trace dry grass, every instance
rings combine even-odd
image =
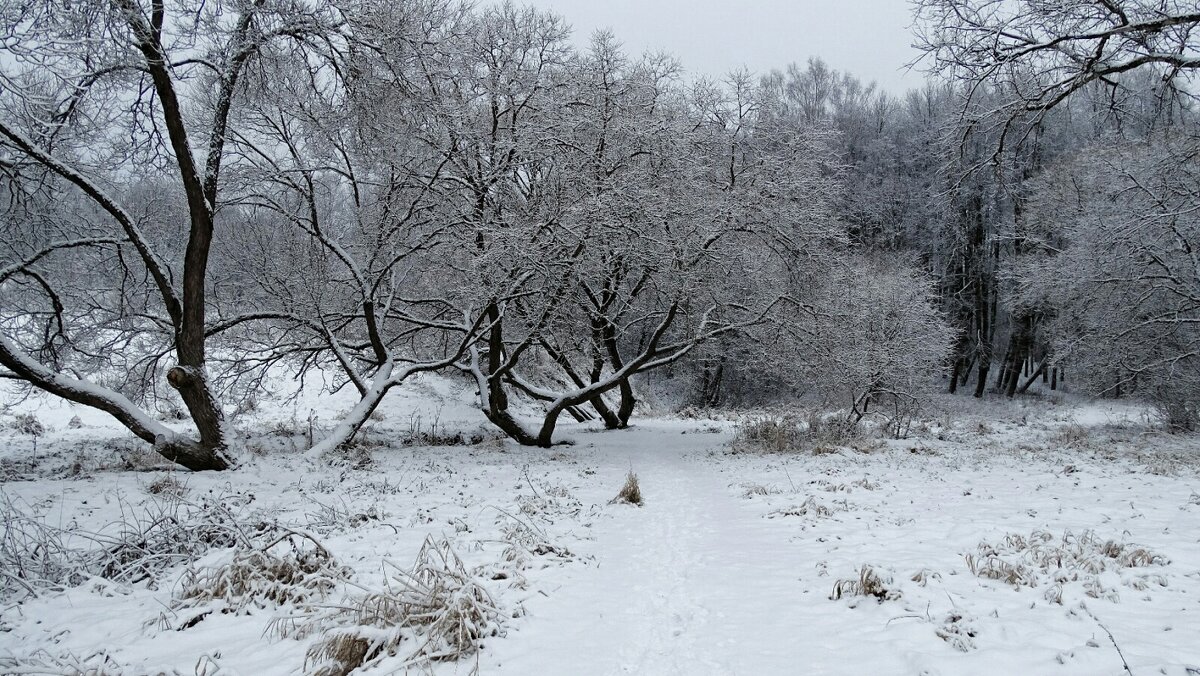
[[[1075,448],[1083,448],[1087,446],[1091,440],[1091,433],[1087,428],[1077,424],[1067,424],[1054,431],[1050,436],[1051,443],[1060,446]]]
[[[182,497],[187,493],[188,489],[187,484],[178,479],[174,472],[167,473],[156,479],[146,486],[146,491],[152,495],[161,495],[173,497]]]
[[[875,442],[854,439],[858,430],[839,416],[829,416],[815,410],[803,415],[797,412],[769,413],[748,419],[737,425],[737,434],[732,444],[734,451],[778,453],[810,452],[818,455],[836,452],[841,445],[851,443],[866,452],[877,449]]]
[[[526,568],[532,557],[552,557],[561,561],[573,559],[574,555],[567,549],[551,543],[549,535],[530,520],[525,520],[501,510],[501,515],[507,519],[501,524],[501,532],[508,545],[503,554],[504,561],[511,563],[518,569]]]
[[[96,653],[85,658],[81,658],[72,654],[54,655],[43,650],[28,656],[8,656],[0,657],[0,672],[7,674],[37,674],[73,676],[120,676],[125,672],[125,668],[106,653]]]
[[[893,583],[891,577],[883,575],[870,566],[864,564],[859,571],[858,578],[841,579],[836,582],[830,597],[833,600],[858,596],[872,598],[881,603],[888,600],[898,600],[901,596],[899,591],[890,587]]]
[[[632,504],[640,507],[644,504],[637,475],[631,471],[627,475],[625,482],[618,494],[611,500],[609,504],[620,503]]]
[[[339,497],[336,501],[322,502],[309,496],[310,501],[316,505],[316,510],[305,513],[307,528],[323,535],[335,532],[343,532],[369,524],[383,522],[387,515],[376,502],[362,509],[352,506],[343,498]]]
[[[863,478],[846,483],[833,484],[826,482],[822,490],[829,492],[850,492],[855,489],[859,488],[870,491],[878,490],[883,485],[879,482],[871,481],[868,477]]]
[[[1097,576],[1107,571],[1166,564],[1166,559],[1146,548],[1131,544],[1101,539],[1090,529],[1077,536],[1068,530],[1058,537],[1046,531],[1034,531],[1028,537],[1018,534],[1008,534],[998,544],[980,543],[975,552],[963,555],[969,570],[976,576],[1000,581],[1015,587],[1036,587],[1046,578],[1053,583],[1044,596],[1050,601],[1061,604],[1064,586],[1079,581],[1088,597],[1117,600],[1115,590],[1103,586]]]
[[[0,500],[0,597],[14,594],[37,595],[40,589],[56,591],[81,584],[93,576],[128,584],[146,581],[152,589],[166,570],[195,559],[213,549],[233,546],[246,537],[244,527],[220,499],[194,505],[174,495],[160,494],[138,507],[127,504],[118,496],[119,517],[98,532],[51,525],[43,517],[23,511],[4,496]]]
[[[748,420],[738,425],[735,441],[735,448],[749,447],[756,450],[775,453],[793,452],[801,449],[808,440],[808,428],[797,414],[788,414],[766,415]]]
[[[814,497],[810,496],[803,503],[772,511],[766,514],[766,518],[789,517],[804,517],[825,518],[830,517],[838,511],[846,511],[848,508],[844,502],[840,505],[836,503],[831,507],[818,502]]]
[[[758,496],[765,496],[773,494],[777,494],[781,492],[778,488],[761,484],[749,483],[743,485],[742,497],[749,499]]]
[[[474,653],[483,638],[500,634],[502,614],[485,588],[472,576],[446,540],[427,538],[410,570],[387,563],[388,587],[380,591],[372,591],[316,614],[278,620],[273,625],[276,632],[284,636],[320,635],[306,653],[306,673],[323,676],[342,676],[360,668],[375,666],[387,658],[400,656],[400,663],[387,666],[396,672],[437,661],[454,660]],[[411,647],[401,655],[401,648],[406,645]]]
[[[911,580],[924,588],[930,580],[936,580],[941,581],[942,577],[940,573],[931,570],[927,568],[922,568],[910,576]]]
[[[104,649],[83,657],[70,652],[58,653],[50,653],[42,648],[29,654],[20,656],[12,654],[0,656],[0,673],[11,674],[43,674],[47,676],[121,676],[125,674],[140,673],[137,668],[118,661]],[[215,676],[223,670],[216,657],[206,654],[199,657],[191,671],[187,672],[188,676]],[[172,668],[172,672],[156,672],[162,676],[183,676],[184,672]]]
[[[288,604],[302,606],[324,599],[336,587],[350,578],[349,570],[339,566],[327,549],[310,535],[276,526],[262,531],[254,543],[243,543],[234,550],[229,560],[223,564],[189,570],[185,575],[177,596],[178,606],[195,607],[221,602],[222,612],[236,612],[250,606],[263,607]],[[190,624],[195,624],[201,616],[193,616]]]

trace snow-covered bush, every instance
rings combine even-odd
[[[806,380],[831,403],[846,409],[847,429],[855,427],[866,415],[881,415],[886,430],[894,437],[904,437],[924,397],[933,389],[936,374],[949,356],[955,334],[940,313],[932,281],[918,270],[863,258],[850,258],[832,272],[817,293],[816,317],[806,329],[807,337],[800,342]]]
[[[36,437],[43,436],[46,432],[46,428],[35,415],[27,413],[16,415],[11,424],[12,429],[19,433]]]

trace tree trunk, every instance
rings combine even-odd
[[[1021,315],[1014,331],[1011,348],[1013,352],[1014,366],[1019,363],[1028,363],[1034,325],[1034,317],[1030,314],[1026,313]],[[1009,398],[1013,398],[1017,390],[1021,373],[1019,366],[1011,374],[1006,386],[1005,394]]]
[[[335,450],[350,442],[376,409],[387,393],[396,383],[391,380],[392,368],[381,366],[367,391],[360,400],[342,419],[330,434],[318,444],[314,444],[308,452],[309,457],[318,457]]]
[[[701,396],[703,406],[708,407],[715,407],[720,405],[721,399],[721,389],[723,378],[725,359],[723,355],[718,361],[715,369],[710,370],[707,363],[704,372],[704,376]]]
[[[139,438],[154,445],[155,450],[165,458],[193,471],[229,469],[235,465],[222,446],[210,446],[181,436],[148,415],[122,394],[92,383],[54,372],[26,356],[12,343],[0,334],[0,363],[17,375],[40,388],[66,400],[101,410],[111,415]]]
[[[636,399],[634,391],[628,377],[619,380],[618,389],[620,399],[617,414],[617,429],[627,429],[636,404]],[[624,361],[620,353],[611,325],[604,330],[603,341],[608,354],[610,362],[614,371],[621,371],[624,367]]]
[[[973,396],[976,398],[983,398],[986,389],[990,365],[987,360],[981,359],[977,367],[977,382]]]
[[[1033,383],[1040,377],[1043,379],[1044,384],[1046,381],[1046,366],[1045,362],[1041,362],[1037,368],[1024,384],[1019,388],[1018,393],[1025,394]]]
[[[550,358],[559,365],[570,380],[577,388],[584,388],[586,384],[565,354],[555,348],[547,340],[540,340],[540,344]],[[621,427],[620,419],[612,410],[602,396],[596,396],[588,402],[604,422],[606,429],[615,429]],[[594,383],[598,381],[603,370],[603,360],[598,349],[596,352],[597,359],[593,359],[593,369],[590,382]],[[583,422],[574,410],[572,414],[578,421]]]
[[[1010,340],[1004,358],[1001,363],[994,385],[994,392],[1000,392],[1004,391],[1008,378],[1014,367],[1014,359],[1012,338]]]
[[[619,381],[618,390],[620,397],[619,407],[617,413],[617,429],[624,429],[628,428],[630,419],[634,411],[636,400],[632,386],[628,378],[624,378]]]

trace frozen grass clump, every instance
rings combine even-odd
[[[0,520],[2,524],[0,535],[0,598],[8,599],[15,595],[38,596],[41,590],[59,590],[81,584],[90,576],[88,551],[75,544],[70,534],[63,529],[48,524],[44,519],[24,511],[12,503],[7,495],[0,494]]]
[[[850,597],[862,597],[873,598],[878,602],[900,599],[900,591],[891,587],[893,583],[892,578],[879,572],[869,565],[864,564],[860,569],[857,578],[840,579],[835,583],[830,599],[835,600]]]
[[[358,669],[375,666],[389,658],[400,656],[401,662],[387,665],[394,673],[436,662],[456,660],[474,653],[483,639],[500,634],[502,614],[492,597],[477,579],[467,572],[463,563],[447,541],[427,537],[410,570],[385,562],[388,574],[385,590],[369,592],[307,615],[280,619],[273,623],[275,633],[285,637],[318,636],[306,655],[306,673],[323,676],[342,676]]]
[[[620,503],[632,504],[638,506],[643,506],[643,499],[637,475],[631,471],[627,475],[626,480],[616,497],[611,500],[609,504]]]
[[[1166,558],[1146,548],[1133,544],[1102,539],[1089,530],[1077,536],[1068,530],[1058,537],[1046,531],[1034,531],[1028,537],[1018,534],[1008,534],[998,543],[980,543],[975,552],[963,555],[969,570],[976,576],[1000,581],[1015,587],[1036,587],[1048,579],[1052,584],[1045,597],[1052,602],[1062,603],[1063,588],[1068,584],[1079,581],[1088,597],[1117,600],[1115,591],[1103,585],[1098,576],[1107,572],[1170,563]]]
[[[735,447],[747,447],[757,450],[776,453],[799,451],[808,440],[808,428],[799,415],[792,413],[781,414],[768,414],[747,420],[739,424],[734,442]]]
[[[764,496],[781,493],[779,489],[773,486],[767,486],[762,484],[750,483],[745,483],[743,487],[742,497],[748,499],[758,496]]]
[[[936,635],[960,652],[968,652],[976,647],[974,639],[978,634],[978,630],[972,619],[959,612],[955,611],[947,615],[940,626],[935,629]]]
[[[844,501],[840,504],[836,503],[831,507],[821,503],[810,495],[803,503],[772,511],[764,516],[768,518],[787,517],[798,517],[825,518],[831,517],[836,511],[848,511],[848,504]]]
[[[152,495],[161,495],[171,497],[181,498],[187,493],[188,489],[186,483],[178,479],[173,472],[167,473],[156,479],[146,486],[147,492]]]
[[[1087,427],[1072,423],[1060,427],[1053,432],[1050,437],[1050,441],[1057,446],[1075,448],[1083,448],[1087,446],[1091,440],[1091,434]]]
[[[11,654],[0,656],[0,673],[11,674],[36,674],[72,676],[121,676],[125,674],[138,673],[145,670],[118,661],[106,650],[101,650],[83,657],[70,652],[52,653],[44,649],[40,649],[28,654],[19,656]],[[198,658],[193,668],[186,672],[190,676],[215,676],[223,670],[215,656],[205,654]],[[173,668],[170,672],[155,671],[162,676],[181,676],[185,673]]]
[[[177,594],[178,606],[207,606],[211,609],[219,606],[222,612],[237,612],[251,606],[288,605],[302,606],[322,600],[341,583],[349,579],[349,570],[340,566],[326,548],[310,535],[280,527],[262,529],[254,540],[240,543],[223,563],[188,570]]]
[[[513,564],[519,569],[527,566],[532,557],[552,557],[561,561],[572,559],[574,555],[566,548],[553,544],[549,535],[530,520],[525,520],[505,512],[500,512],[505,519],[500,528],[503,538],[508,544],[503,553],[504,561]]]

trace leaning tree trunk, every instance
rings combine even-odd
[[[561,367],[571,382],[578,388],[583,388],[587,384],[579,374],[565,354],[552,346],[545,340],[540,340],[540,344],[552,360]],[[602,396],[596,396],[588,402],[604,422],[606,429],[614,429],[620,425],[617,417]],[[597,382],[603,369],[604,361],[596,349],[591,377],[591,382]],[[572,414],[580,423],[589,418],[581,418],[581,414],[576,413],[576,408],[572,406]]]
[[[25,355],[9,340],[0,334],[0,363],[17,375],[40,388],[63,399],[103,411],[111,415],[140,439],[154,445],[155,450],[165,458],[191,470],[218,470],[230,468],[233,464],[227,456],[204,444],[181,436],[147,414],[122,394],[95,384],[55,372]]]

